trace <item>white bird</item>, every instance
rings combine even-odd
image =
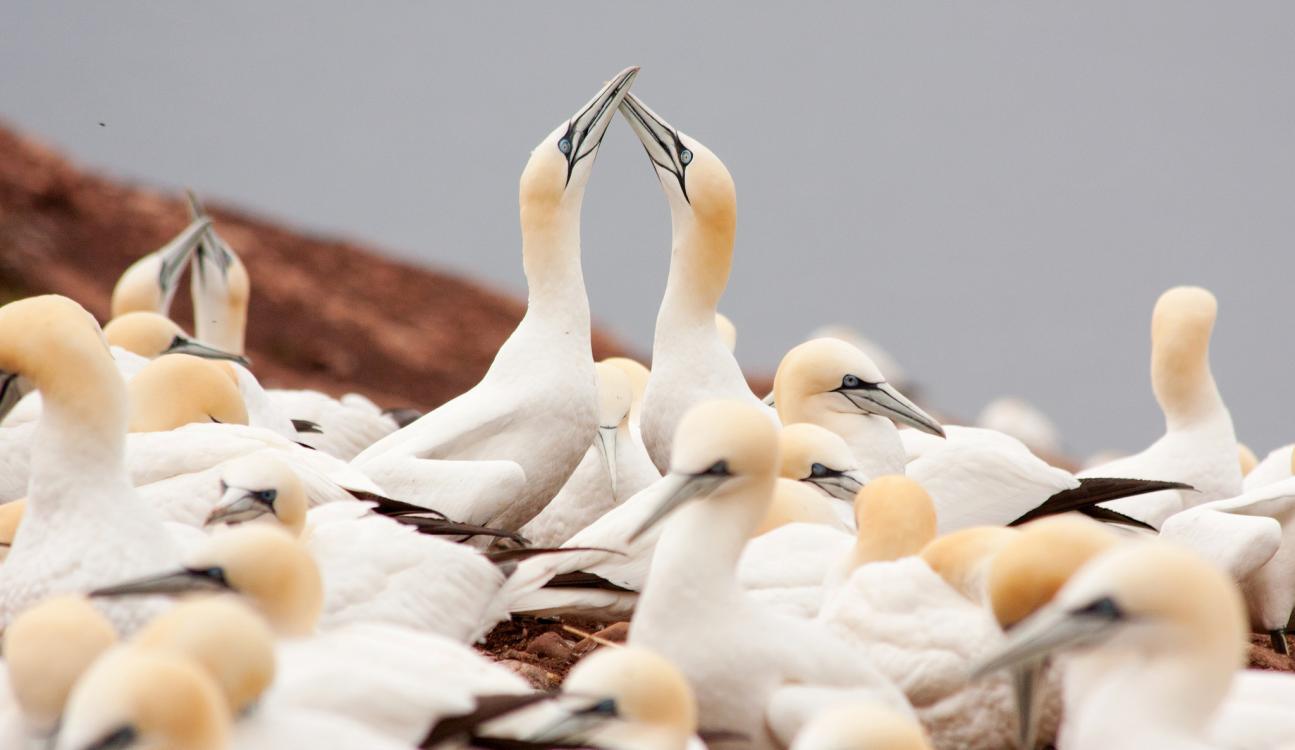
[[[735,353],[737,341],[737,332],[736,327],[729,317],[720,312],[716,312],[715,317],[715,323],[718,330],[721,342],[730,353]]]
[[[202,240],[210,225],[209,218],[194,219],[183,231],[161,248],[135,261],[119,278],[113,290],[111,301],[111,314],[113,318],[133,311],[147,311],[166,315],[177,291],[179,279],[185,269],[194,250]]]
[[[844,747],[853,750],[934,750],[921,725],[910,716],[870,703],[844,704],[821,711],[798,733],[789,750],[839,750]]]
[[[1253,676],[1243,670],[1248,640],[1244,604],[1238,589],[1224,574],[1185,549],[1163,541],[1147,540],[1120,545],[1083,566],[1048,605],[1012,629],[1003,648],[984,660],[977,672],[984,674],[1050,653],[1068,651],[1072,654],[1065,666],[1064,714],[1058,745],[1073,750],[1160,747],[1185,748],[1275,747],[1295,737],[1295,723],[1288,703],[1274,699],[1274,692],[1289,700],[1295,685],[1289,676],[1259,676],[1259,686],[1269,691],[1267,699],[1251,692]]]
[[[1241,586],[1247,601],[1251,623],[1268,634],[1276,651],[1289,654],[1285,633],[1295,607],[1295,478],[1288,478],[1249,490],[1236,497],[1202,504],[1178,513],[1166,520],[1160,536],[1189,547],[1230,574]]]
[[[1151,375],[1153,390],[1165,417],[1166,432],[1160,439],[1138,454],[1087,469],[1078,476],[1124,477],[1177,481],[1191,485],[1195,492],[1170,491],[1109,503],[1108,507],[1157,527],[1173,513],[1193,505],[1236,496],[1242,489],[1236,436],[1230,416],[1212,376],[1209,359],[1210,338],[1217,313],[1217,301],[1209,291],[1196,287],[1177,287],[1164,292],[1156,303],[1152,318],[1152,344]]]
[[[821,338],[833,338],[842,340],[864,352],[888,378],[888,382],[903,392],[911,384],[907,372],[892,354],[875,341],[865,336],[854,327],[840,323],[821,326],[811,332],[805,340]]]
[[[1295,456],[1295,442],[1272,450],[1244,477],[1243,486],[1247,491],[1288,478],[1292,476],[1292,460]]]
[[[1018,440],[1003,433],[981,428],[948,426],[943,440],[913,431],[904,431],[902,439],[909,458],[906,474],[920,483],[935,499],[941,534],[973,526],[1015,524],[1044,515],[1076,510],[1106,521],[1135,525],[1139,522],[1095,504],[1118,498],[1181,487],[1185,485],[1149,479],[1129,479],[1090,475],[1080,478],[1035,456]]]
[[[207,221],[209,225],[201,237],[192,266],[191,289],[194,311],[195,333],[199,340],[224,351],[243,354],[248,305],[251,293],[250,278],[240,258],[210,225],[203,208],[192,190],[187,195],[191,215],[194,221]]]
[[[670,476],[681,480],[675,492],[665,498],[639,531],[672,514],[658,542],[650,574],[631,623],[629,644],[650,648],[671,660],[694,685],[703,726],[744,733],[751,739],[745,747],[768,748],[787,744],[814,711],[843,700],[873,700],[906,713],[910,710],[901,693],[860,656],[821,625],[768,612],[743,593],[734,574],[743,547],[768,510],[778,464],[778,431],[761,409],[744,403],[719,401],[696,406],[679,424]]]
[[[424,483],[437,484],[451,459],[467,464],[462,475],[443,489],[446,497],[460,499],[459,506],[435,505],[458,520],[496,525],[511,532],[533,518],[558,492],[579,463],[597,433],[597,396],[591,348],[589,306],[580,264],[580,207],[597,151],[616,110],[639,70],[633,67],[620,72],[587,104],[538,144],[522,174],[520,189],[523,259],[529,293],[527,313],[498,353],[483,379],[470,390],[367,448],[354,461],[390,491],[408,495],[387,479],[387,472],[410,463],[422,466]]]
[[[612,357],[602,361],[619,367],[628,377],[631,385],[632,397],[629,419],[631,432],[635,440],[641,445],[642,441],[640,426],[640,417],[643,398],[650,375],[648,368],[638,361],[625,357]]]
[[[778,415],[784,424],[803,422],[816,424],[840,435],[852,450],[861,470],[870,477],[905,473],[905,454],[899,431],[892,420],[937,436],[945,434],[938,423],[887,382],[883,374],[862,351],[838,339],[823,338],[805,342],[791,349],[784,357],[775,376],[773,396]]]
[[[497,597],[506,577],[501,569],[477,550],[436,537],[419,534],[415,528],[370,512],[369,503],[340,502],[309,509],[303,483],[290,467],[270,454],[254,454],[224,464],[219,482],[224,494],[206,520],[207,525],[258,522],[276,525],[302,539],[322,571],[325,598],[320,627],[327,629],[351,622],[384,622],[435,633],[466,642],[477,640],[497,623],[508,618],[508,607]]]
[[[25,517],[0,571],[0,623],[7,623],[26,606],[55,593],[78,591],[176,563],[178,552],[155,511],[135,493],[123,462],[128,410],[126,391],[97,324],[89,313],[68,298],[50,295],[19,300],[0,308],[0,417],[29,384],[42,393],[42,411],[32,440],[29,487]],[[155,599],[104,605],[105,612],[120,631],[129,633],[160,605]]]
[[[1052,420],[1038,407],[1019,397],[1000,397],[987,404],[977,417],[975,426],[1004,433],[1019,440],[1033,453],[1056,456],[1062,449],[1060,431]]]
[[[0,744],[7,748],[48,747],[58,729],[68,697],[78,678],[98,657],[116,643],[117,635],[110,622],[81,596],[59,594],[24,610],[4,630],[3,642],[5,682],[9,695],[0,699]]]
[[[671,462],[671,443],[680,420],[689,409],[704,401],[717,398],[732,399],[759,406],[762,401],[752,393],[716,322],[717,307],[731,269],[736,219],[735,182],[720,159],[704,145],[668,124],[633,95],[628,95],[619,108],[645,148],[670,206],[672,222],[672,247],[668,281],[656,322],[651,373],[644,397],[641,426],[645,447],[660,471],[664,472]]]
[[[293,708],[320,711],[360,722],[390,738],[414,744],[422,740],[441,718],[472,713],[479,695],[530,693],[523,680],[455,640],[384,623],[356,623],[316,632],[325,597],[319,569],[304,547],[281,530],[253,525],[214,534],[203,548],[191,554],[182,568],[92,591],[95,597],[117,597],[153,593],[181,595],[204,591],[241,594],[266,618],[280,638],[276,647],[277,677],[261,703],[265,711]]]
[[[599,399],[599,426],[593,443],[563,488],[545,508],[520,531],[534,545],[546,547],[559,545],[614,507],[661,477],[642,445],[631,432],[630,416],[633,400],[633,386],[622,365],[604,360],[596,365]]]

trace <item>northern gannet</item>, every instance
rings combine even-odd
[[[1140,525],[1137,521],[1095,504],[1114,499],[1186,486],[1181,484],[1147,479],[1114,478],[1086,472],[1082,479],[1035,456],[1020,441],[1004,433],[981,428],[948,426],[943,440],[913,431],[905,431],[901,438],[908,457],[906,474],[920,482],[935,499],[942,534],[971,526],[1016,524],[1047,514],[1076,511],[1117,523]]]
[[[25,517],[0,571],[0,622],[8,623],[21,609],[54,593],[77,591],[176,563],[178,553],[155,511],[137,496],[123,463],[128,411],[126,391],[97,322],[81,306],[64,297],[50,295],[19,300],[0,308],[0,416],[12,405],[11,396],[22,394],[28,384],[42,393],[42,411],[31,442],[29,478]],[[161,603],[147,600],[106,604],[103,611],[121,632],[130,632]]]
[[[1252,680],[1288,699],[1295,684],[1288,676],[1258,675],[1243,671],[1248,640],[1244,604],[1239,590],[1223,573],[1181,547],[1157,539],[1124,543],[1089,562],[1070,579],[1051,603],[1012,629],[1003,647],[983,660],[977,671],[980,675],[1057,652],[1072,652],[1064,670],[1064,713],[1058,745],[1073,750],[1161,747],[1188,748],[1275,747],[1295,736],[1289,702],[1254,695],[1245,689]]]
[[[562,489],[544,509],[520,531],[534,545],[546,547],[560,545],[611,509],[661,477],[640,442],[631,432],[630,415],[633,402],[633,384],[624,369],[617,363],[602,361],[596,365],[599,399],[599,427],[594,442]]]
[[[731,267],[736,223],[736,201],[734,181],[721,160],[704,145],[670,126],[633,95],[628,95],[619,108],[645,148],[665,194],[672,218],[672,248],[668,281],[656,323],[651,374],[644,396],[641,426],[645,447],[659,469],[664,472],[671,463],[671,441],[681,418],[692,407],[709,399],[726,398],[760,406],[760,399],[753,394],[716,324],[717,306],[727,284]]]
[[[854,750],[935,750],[921,725],[910,716],[870,703],[844,704],[821,711],[798,733],[789,750],[840,750],[845,747]]]
[[[114,288],[111,300],[111,314],[113,318],[135,311],[148,311],[167,315],[178,286],[178,281],[189,261],[191,255],[210,227],[210,219],[195,219],[178,235],[161,248],[137,260],[123,272]]]
[[[778,430],[761,408],[740,402],[713,401],[694,407],[679,423],[670,475],[680,482],[635,532],[637,536],[669,515],[631,625],[629,644],[654,650],[672,661],[690,681],[697,695],[702,726],[743,733],[751,739],[747,747],[769,748],[787,744],[816,711],[841,700],[875,700],[906,713],[910,707],[895,686],[824,626],[769,612],[743,593],[734,575],[743,547],[768,510],[778,465]]]
[[[231,716],[216,685],[200,667],[183,657],[164,651],[123,647],[110,650],[93,664],[72,691],[54,750],[105,750],[118,748],[153,747],[171,750],[229,750]]]
[[[776,372],[773,396],[782,423],[806,422],[816,424],[840,435],[851,448],[862,472],[871,477],[905,473],[905,453],[895,421],[942,438],[945,432],[938,423],[887,382],[883,374],[862,351],[839,339],[821,338],[799,344],[785,355]]]
[[[51,743],[60,723],[68,697],[78,678],[102,654],[117,642],[117,635],[110,622],[81,596],[59,594],[28,608],[16,617],[5,630],[3,638],[4,668],[13,701],[0,716],[0,737],[6,747],[44,747]]]
[[[131,432],[170,431],[187,424],[206,423],[248,425],[248,414],[232,368],[222,368],[218,363],[187,354],[166,354],[150,362],[127,385],[131,408],[129,426]]]
[[[364,450],[353,460],[380,484],[401,495],[409,496],[388,477],[413,463],[423,475],[421,483],[446,485],[444,494],[460,503],[452,508],[443,503],[438,509],[460,520],[516,530],[530,520],[557,494],[593,441],[597,430],[597,396],[590,338],[590,313],[580,263],[580,208],[599,144],[638,71],[635,66],[619,73],[583,107],[539,143],[520,177],[520,197],[524,268],[529,290],[527,313],[498,353],[483,379],[475,387]],[[463,463],[452,483],[444,482],[443,473]]]
[[[233,596],[212,596],[183,601],[148,624],[132,641],[134,647],[182,656],[204,670],[222,695],[233,722],[230,739],[231,750],[274,750],[291,747],[345,750],[360,748],[379,750],[406,750],[410,746],[379,734],[351,718],[332,715],[324,711],[285,706],[259,707],[258,702],[273,683],[277,672],[274,633],[259,614]]]
[[[1163,293],[1156,303],[1152,318],[1151,378],[1154,394],[1165,416],[1166,433],[1141,453],[1084,470],[1079,477],[1120,477],[1180,481],[1194,487],[1194,492],[1169,491],[1107,504],[1111,508],[1158,527],[1172,513],[1197,504],[1236,496],[1243,489],[1233,423],[1213,378],[1209,361],[1209,344],[1217,312],[1217,301],[1209,291],[1196,287],[1176,287]]]
[[[240,594],[264,616],[279,637],[276,648],[277,670],[275,681],[261,703],[263,710],[298,709],[316,710],[356,720],[389,737],[405,742],[418,743],[440,719],[473,711],[479,695],[530,693],[523,680],[453,639],[382,623],[354,623],[317,633],[325,595],[318,567],[304,547],[282,530],[254,524],[214,534],[204,549],[197,550],[183,569],[101,589],[93,596],[112,597],[151,592],[185,595],[206,591],[217,595]]]
[[[326,629],[350,622],[378,621],[424,630],[467,642],[480,638],[497,623],[508,618],[508,609],[497,597],[506,577],[500,568],[475,549],[419,533],[414,528],[370,512],[368,503],[339,502],[309,509],[305,490],[297,474],[281,460],[269,454],[254,454],[224,464],[219,481],[224,494],[207,519],[207,525],[257,522],[277,525],[304,541],[320,568],[326,596],[320,625]]]
[[[209,228],[201,235],[191,273],[191,292],[194,310],[195,334],[202,342],[223,350],[239,354],[243,354],[247,314],[251,291],[250,278],[240,258],[210,225],[210,221],[193,191],[187,193],[191,215],[195,221],[206,221]]]
[[[887,377],[889,382],[902,392],[915,385],[909,378],[906,370],[892,354],[875,341],[865,336],[857,329],[851,326],[837,323],[820,326],[810,333],[806,341],[819,338],[835,338],[846,342],[864,352]]]
[[[213,359],[234,361],[246,366],[249,361],[240,354],[221,350],[205,344],[184,332],[181,327],[163,315],[149,311],[134,311],[115,317],[104,326],[103,331],[110,346],[119,347],[146,359],[151,360],[166,354],[184,354]]]

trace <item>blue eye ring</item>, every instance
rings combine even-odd
[[[859,388],[862,384],[861,380],[856,376],[852,374],[848,374],[843,377],[842,384],[844,388]]]
[[[572,149],[572,141],[568,138],[564,137],[559,141],[558,146],[559,150],[564,154],[570,154]]]
[[[820,463],[813,463],[811,467],[811,476],[818,478],[824,477],[828,475],[829,471],[826,466]]]
[[[277,489],[268,489],[255,492],[254,495],[258,501],[266,503],[272,503],[277,497]]]
[[[680,152],[679,157],[680,163],[685,166],[689,164],[693,159],[693,155],[691,151],[685,148]]]

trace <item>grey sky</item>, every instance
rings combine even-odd
[[[996,394],[1019,394],[1042,406],[1061,426],[1072,451],[1142,447],[1162,430],[1147,378],[1149,314],[1158,292],[1177,283],[1206,284],[1221,298],[1213,365],[1242,437],[1260,452],[1292,439],[1292,359],[1287,341],[1295,210],[1295,6],[1283,3],[1156,2],[800,3],[756,8],[754,3],[458,3],[227,2],[8,3],[0,21],[0,115],[102,170],[161,186],[193,185],[206,195],[320,233],[345,235],[518,292],[523,291],[516,212],[516,179],[533,145],[626,64],[643,66],[634,90],[671,123],[710,146],[728,164],[739,186],[739,225],[735,267],[723,308],[739,326],[739,358],[748,368],[770,371],[784,351],[821,322],[849,322],[886,346],[943,408],[971,417]],[[669,212],[640,147],[622,121],[608,134],[584,207],[584,262],[595,318],[647,352],[669,257]]]

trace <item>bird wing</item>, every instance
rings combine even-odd
[[[1199,506],[1175,513],[1163,522],[1160,532],[1160,537],[1188,547],[1226,572],[1236,581],[1242,580],[1261,567],[1276,554],[1282,543],[1282,526],[1275,519],[1258,515],[1246,515],[1203,506]]]
[[[279,411],[294,419],[309,421],[319,425],[321,432],[299,435],[297,439],[305,444],[348,462],[365,449],[396,430],[394,422],[380,413],[348,404],[316,391],[302,390],[274,390],[267,394]]]
[[[515,405],[505,398],[492,398],[490,392],[477,386],[417,419],[412,423],[380,439],[358,454],[354,460],[361,465],[376,458],[393,453],[427,459],[450,459],[470,457],[473,446],[481,440],[510,429],[512,420],[516,417]]]
[[[526,480],[525,473],[519,464],[505,460],[440,460],[393,454],[360,463],[358,458],[354,464],[385,490],[381,494],[435,510],[456,521],[480,525],[486,524],[513,503],[523,491]]]

